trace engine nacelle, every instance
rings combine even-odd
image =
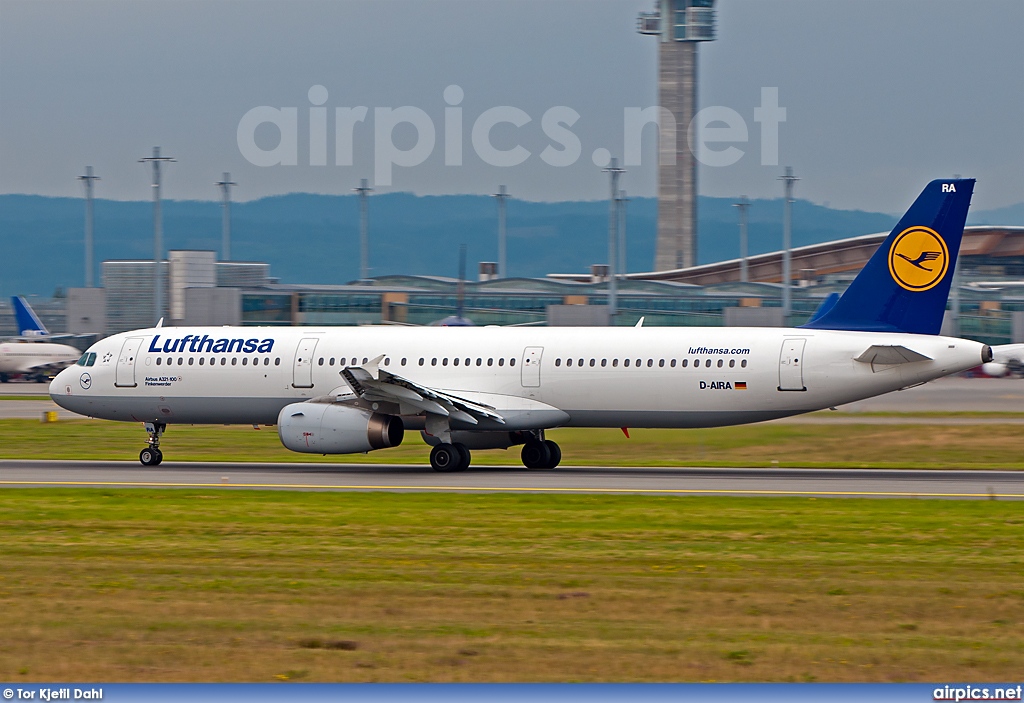
[[[288,405],[281,410],[278,420],[278,431],[282,444],[292,451],[308,453],[327,454],[361,453],[400,445],[404,437],[404,425],[400,417],[374,413],[354,407],[327,403],[300,402]]]

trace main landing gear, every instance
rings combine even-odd
[[[521,454],[522,462],[527,469],[553,469],[558,466],[561,459],[561,449],[554,441],[544,439],[542,434],[532,435],[524,445]],[[457,472],[464,471],[469,467],[471,459],[470,451],[463,443],[442,443],[434,446],[430,455],[430,462],[433,469],[439,472]]]
[[[148,442],[148,446],[141,451],[139,457],[142,464],[146,466],[155,466],[160,464],[163,459],[163,455],[159,447],[160,438],[167,427],[165,423],[145,423],[145,428],[149,436]]]
[[[561,457],[560,447],[554,441],[541,439],[532,439],[523,446],[521,454],[522,462],[527,469],[554,469],[560,463]]]
[[[462,443],[442,443],[433,447],[430,456],[430,462],[433,469],[439,472],[453,472],[464,471],[469,467],[471,460],[470,450]]]

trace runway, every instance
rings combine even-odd
[[[145,468],[133,462],[0,460],[0,487],[122,487],[313,490],[320,491],[412,491],[482,493],[503,492],[544,493],[765,496],[982,499],[1024,499],[1024,472],[984,471],[764,469],[561,467],[552,471],[528,471],[520,467],[483,467],[456,474],[435,473],[429,467],[405,465],[354,465],[209,463],[169,462],[157,468]]]

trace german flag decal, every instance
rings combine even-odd
[[[745,382],[735,382],[734,387],[735,389],[740,390],[746,390],[747,388],[747,383]]]

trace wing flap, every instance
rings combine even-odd
[[[440,390],[427,387],[379,368],[382,355],[359,367],[346,367],[340,372],[343,379],[357,396],[366,400],[402,403],[416,408],[424,412],[454,419],[474,425],[481,419],[488,419],[504,425],[505,420],[492,406],[468,400]]]

